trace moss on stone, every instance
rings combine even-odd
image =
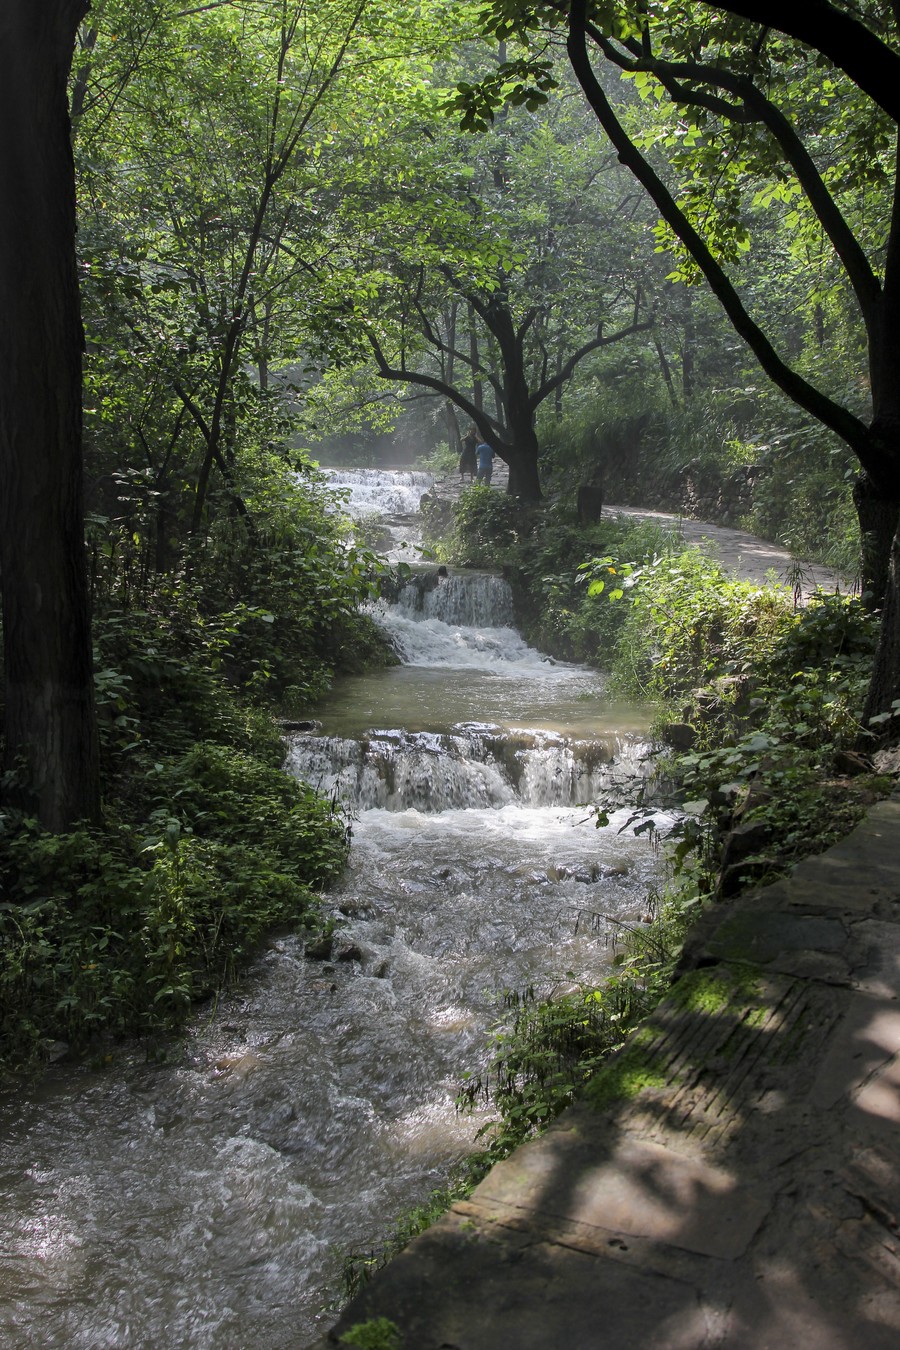
[[[666,1084],[665,1076],[654,1062],[653,1049],[658,1037],[655,1029],[645,1025],[635,1035],[621,1053],[605,1065],[590,1081],[585,1090],[586,1099],[593,1105],[599,1108],[616,1101],[633,1099],[646,1088],[664,1088]]]
[[[743,964],[736,967],[725,965],[690,972],[682,977],[673,988],[670,997],[679,1009],[710,1015],[715,1015],[728,1011],[749,1021],[746,1011],[750,1005],[757,1005],[764,996],[759,969],[753,966]],[[750,1013],[748,1017],[765,1016],[765,1009],[757,1006]]]
[[[735,1030],[746,1034],[765,1023],[769,1010],[760,973],[757,967],[743,966],[736,968],[724,965],[692,972],[682,977],[673,988],[666,1001],[676,1009],[706,1017],[724,1016],[734,1023]],[[671,1081],[656,1061],[656,1048],[662,1036],[661,1028],[651,1022],[641,1027],[618,1056],[602,1068],[586,1087],[585,1097],[593,1106],[600,1108],[617,1101],[631,1100],[647,1089],[664,1090]],[[744,1049],[744,1037],[740,1035],[715,1049],[715,1056],[730,1058]],[[704,1068],[700,1061],[693,1067]]]

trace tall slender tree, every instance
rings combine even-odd
[[[67,87],[77,28],[87,9],[86,0],[7,0],[0,10],[0,313],[0,570],[3,615],[5,776],[3,799],[35,812],[46,827],[60,831],[80,818],[98,818],[100,807],[98,756],[93,696],[91,631],[84,545],[81,388],[83,343],[75,251],[75,191]]]

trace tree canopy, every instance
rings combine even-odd
[[[7,14],[6,150],[3,228],[6,374],[0,406],[4,483],[3,572],[7,756],[29,761],[43,818],[58,824],[99,811],[89,602],[107,609],[169,580],[220,574],[224,548],[245,567],[299,477],[313,501],[316,420],[340,431],[342,391],[362,428],[416,415],[422,438],[454,448],[467,421],[510,463],[510,492],[536,501],[567,416],[583,418],[594,446],[602,419],[645,424],[651,407],[746,399],[748,359],[724,332],[702,290],[705,285],[762,371],[806,419],[847,446],[859,469],[855,492],[869,594],[885,618],[868,713],[884,712],[900,694],[900,306],[898,288],[896,13],[887,2],[715,5],[699,0],[490,0],[480,4],[392,0],[211,0],[100,0],[92,7],[56,0],[39,24],[22,0]],[[47,98],[36,110],[21,83],[29,70]],[[89,552],[81,569],[85,496]],[[565,468],[575,478],[593,450]]]

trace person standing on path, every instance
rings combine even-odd
[[[476,430],[473,426],[466,434],[461,443],[461,451],[458,462],[458,467],[461,483],[467,473],[470,478],[474,483],[477,466],[476,457],[476,447],[478,439]]]
[[[482,441],[476,447],[477,473],[475,482],[484,483],[489,486],[491,482],[494,452],[491,446],[486,442]]]

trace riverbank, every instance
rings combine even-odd
[[[594,1081],[592,1099],[566,1111],[551,1129],[497,1166],[473,1193],[401,1254],[351,1303],[321,1346],[337,1345],[351,1326],[385,1317],[398,1326],[403,1350],[558,1350],[595,1350],[599,1340],[616,1347],[755,1347],[809,1344],[820,1350],[888,1350],[900,1339],[900,950],[900,799],[880,802],[844,841],[795,867],[788,877],[711,909],[694,936],[671,994]]]

